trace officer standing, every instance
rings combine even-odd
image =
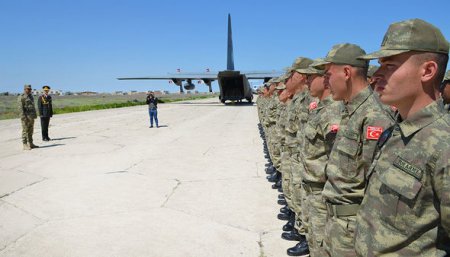
[[[22,126],[22,134],[23,150],[30,150],[33,148],[38,148],[38,146],[33,144],[33,137],[34,121],[37,117],[36,110],[34,104],[34,99],[31,93],[32,89],[31,85],[24,85],[24,93],[18,97],[18,108]]]
[[[51,118],[53,114],[52,103],[52,98],[49,94],[50,86],[46,85],[42,87],[44,93],[39,97],[38,102],[38,110],[40,118],[41,123],[42,139],[44,141],[49,141],[51,140],[48,135],[48,130],[50,119]]]
[[[153,128],[153,120],[155,121],[157,129],[159,127],[158,123],[157,108],[158,99],[155,96],[154,98],[154,93],[151,91],[150,91],[147,96],[146,102],[148,105],[150,120],[150,128]]]
[[[374,75],[377,81],[376,90],[382,103],[397,107],[399,116],[395,124],[386,130],[379,139],[373,162],[367,174],[368,184],[358,217],[355,232],[355,246],[358,256],[449,256],[450,250],[450,116],[440,108],[437,99],[439,85],[442,81],[448,60],[449,44],[439,29],[429,23],[419,19],[414,19],[391,24],[383,39],[380,51],[361,57],[365,59],[379,59],[380,68]]]

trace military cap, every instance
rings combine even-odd
[[[363,55],[359,58],[369,60],[396,55],[410,51],[414,51],[429,52],[447,54],[449,53],[449,43],[439,29],[433,25],[421,19],[412,19],[391,24],[386,32],[382,41],[380,50],[367,55]]]
[[[307,68],[313,61],[311,59],[304,57],[298,57],[294,62],[288,71],[289,72],[290,72],[294,71],[298,69]]]
[[[274,88],[277,90],[282,90],[286,89],[286,85],[284,83],[280,83]]]
[[[379,66],[373,65],[369,65],[367,76],[368,77],[372,77],[374,73],[378,70]]]
[[[50,88],[50,86],[46,85],[45,84],[42,88],[42,89],[47,90],[51,89]]]
[[[323,75],[325,71],[323,69],[319,69],[319,68],[315,66],[319,63],[321,63],[324,61],[323,58],[317,58],[307,67],[306,68],[296,69],[297,72],[304,74],[316,74]]]
[[[32,89],[31,85],[29,84],[25,84],[24,87],[24,89]]]
[[[443,81],[450,81],[450,70],[448,70],[445,74]]]
[[[346,43],[334,45],[322,62],[319,62],[313,67],[317,68],[321,68],[323,65],[331,63],[343,65],[350,65],[356,67],[361,67],[363,68],[368,67],[368,61],[359,59],[357,58],[367,53],[359,46],[354,44],[353,44]]]

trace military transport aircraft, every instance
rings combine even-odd
[[[183,87],[187,90],[193,90],[196,86],[191,82],[196,80],[203,81],[209,88],[209,92],[212,92],[211,83],[217,79],[220,91],[219,99],[223,103],[228,100],[231,101],[240,101],[245,98],[248,102],[252,102],[253,98],[252,89],[248,80],[251,79],[264,79],[265,82],[273,77],[277,77],[283,74],[283,71],[264,71],[244,72],[236,71],[234,68],[233,47],[231,21],[231,17],[228,13],[228,36],[227,59],[227,69],[218,73],[206,71],[208,72],[194,73],[184,73],[180,72],[174,73],[168,73],[167,75],[159,76],[138,77],[130,78],[117,78],[121,80],[169,80],[180,87],[180,92],[183,93]],[[187,81],[184,85],[182,81]]]

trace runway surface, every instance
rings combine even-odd
[[[51,119],[49,133],[53,141],[41,142],[39,119],[35,124],[34,142],[42,148],[23,152],[20,136],[21,131],[19,119],[0,121],[0,257],[35,256],[39,257],[86,256],[214,257],[250,256],[255,257],[286,256],[286,249],[295,243],[280,239],[282,222],[276,218],[280,206],[276,204],[277,193],[265,179],[262,142],[258,134],[256,106],[247,105],[237,106],[220,104],[216,98],[194,101],[159,105],[160,128],[149,128],[148,107],[143,106],[58,115]]]

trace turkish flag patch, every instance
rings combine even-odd
[[[311,102],[309,105],[309,110],[313,110],[317,108],[318,104],[317,106],[317,102],[313,101],[315,102]]]
[[[366,135],[366,139],[373,140],[378,140],[383,131],[383,129],[382,127],[368,126],[367,128]]]
[[[337,133],[339,130],[339,125],[337,124],[333,124],[332,126],[331,124],[330,132],[333,133]]]

